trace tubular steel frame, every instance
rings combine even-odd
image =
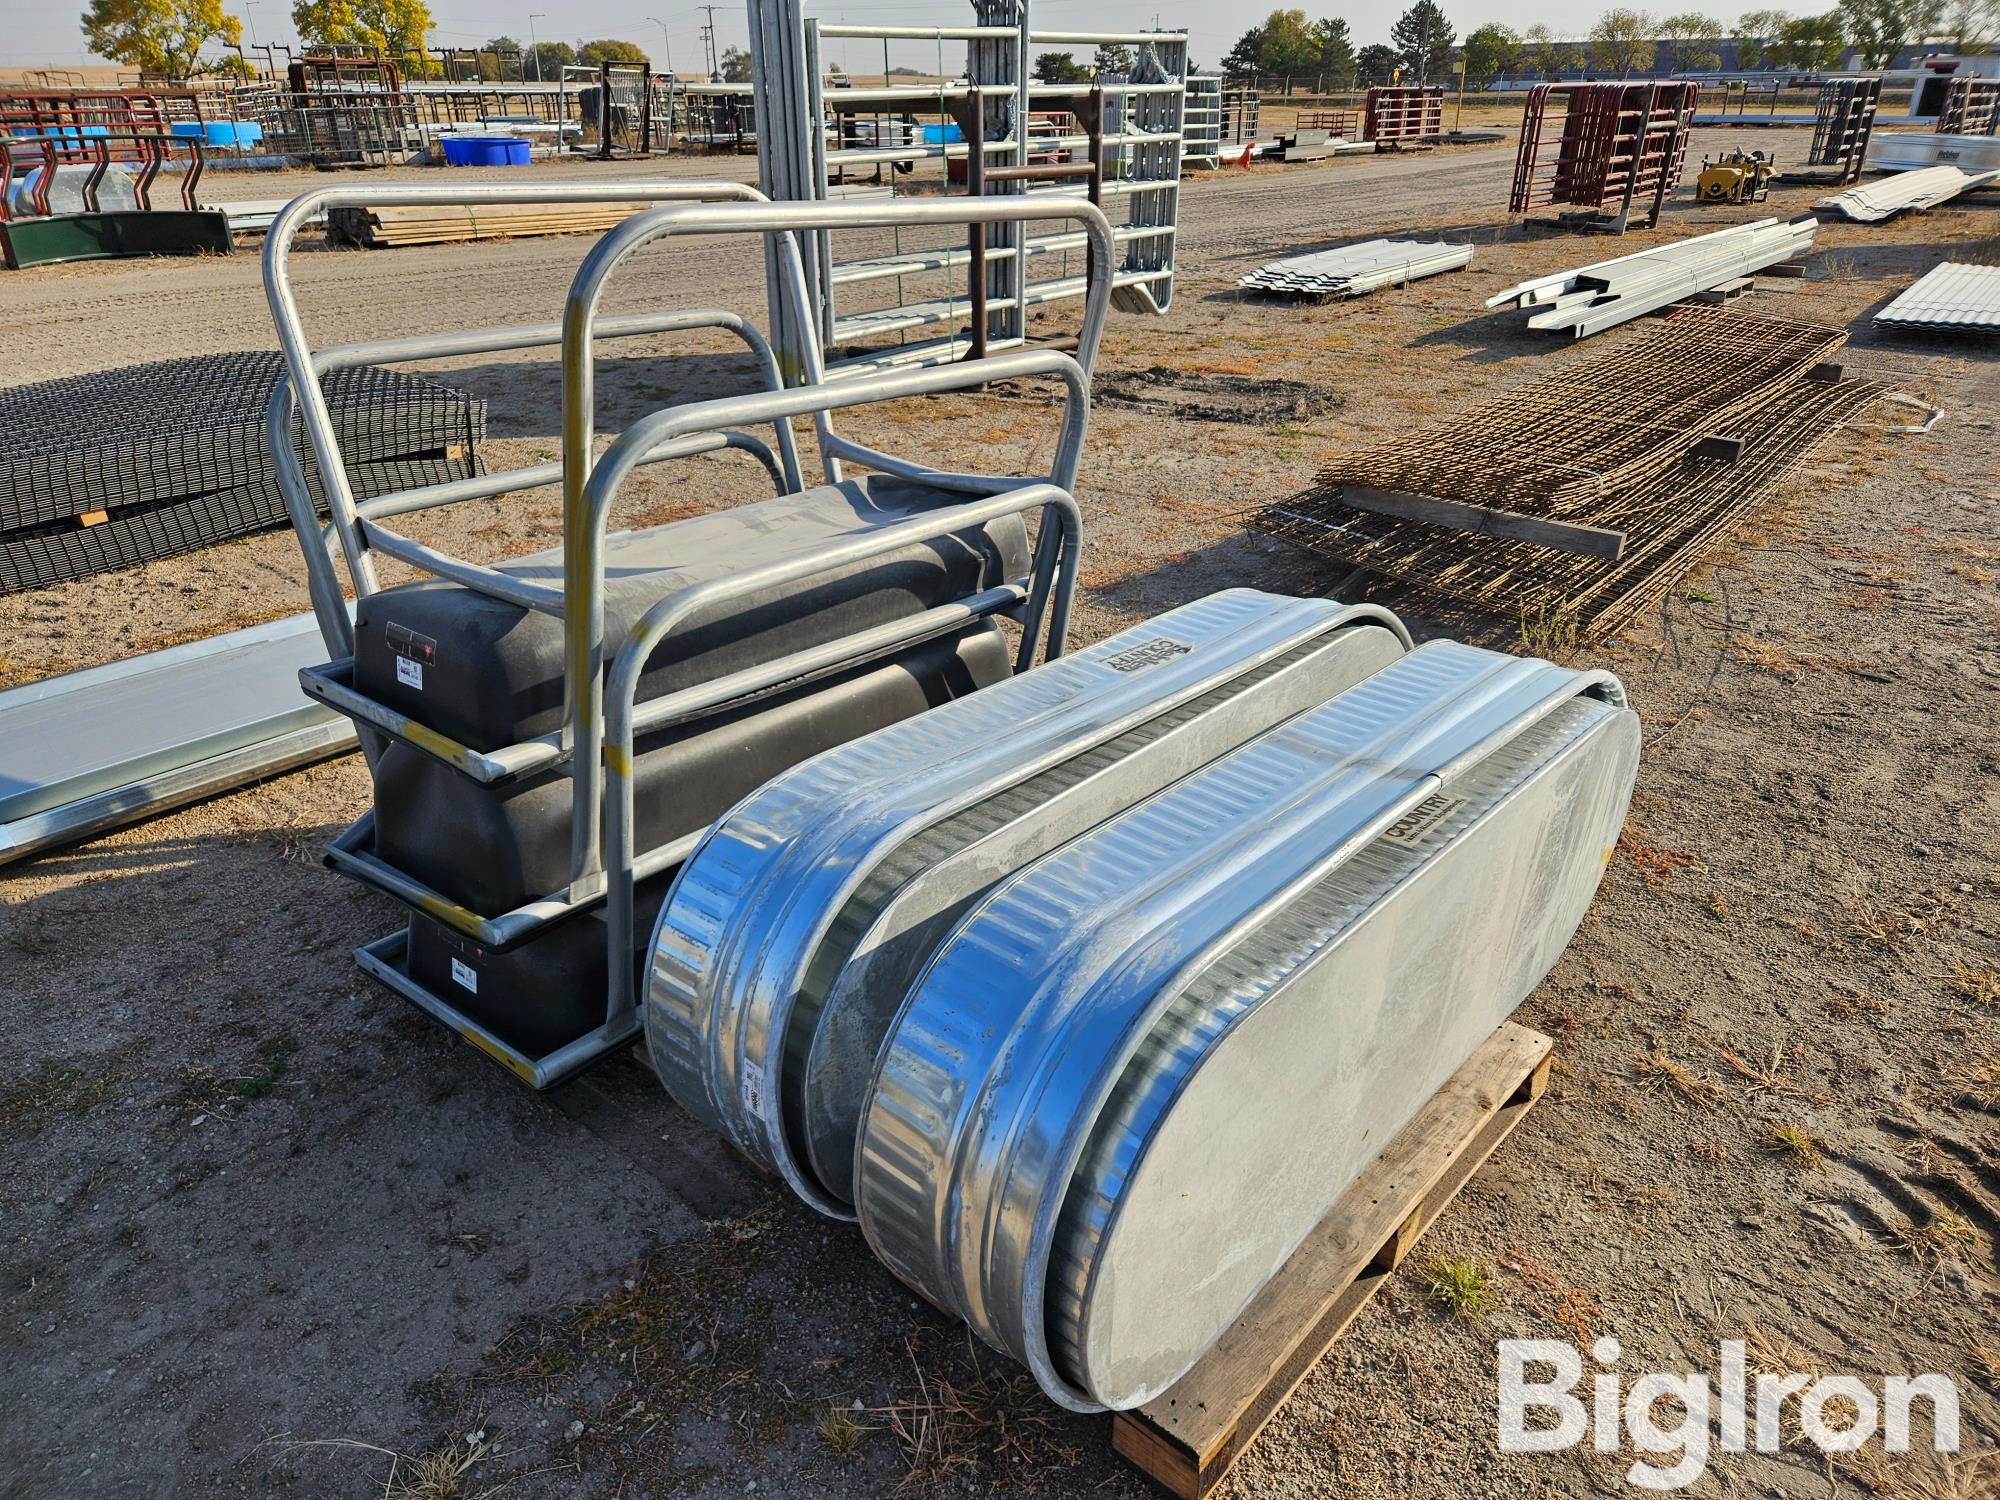
[[[610,972],[604,1025],[544,1058],[529,1058],[401,971],[402,933],[357,951],[362,966],[536,1087],[545,1087],[638,1034],[631,954],[636,884],[684,859],[699,832],[643,852],[634,848],[631,783],[637,735],[891,653],[989,616],[1008,615],[1023,627],[1015,670],[1062,653],[1080,546],[1080,514],[1072,493],[1087,423],[1089,374],[1110,302],[1112,231],[1101,211],[1085,200],[771,203],[743,184],[654,182],[522,187],[326,189],[295,199],[275,220],[264,248],[264,280],[288,371],[267,412],[266,428],[333,663],[300,674],[308,693],[356,720],[371,763],[391,739],[486,784],[558,768],[572,781],[571,876],[566,887],[496,917],[474,913],[372,855],[372,813],[355,822],[327,851],[331,864],[496,951],[516,945],[601,901],[606,903]],[[829,231],[1054,220],[1079,221],[1091,258],[1077,353],[1025,349],[945,368],[879,371],[829,384],[817,340],[805,339],[797,388],[757,331],[733,313],[702,311],[599,320],[604,281],[639,248],[681,234],[758,234],[777,247],[781,302],[803,320],[809,297],[799,239]],[[667,204],[630,217],[595,243],[572,282],[561,324],[410,338],[315,352],[306,338],[289,277],[289,249],[301,226],[332,208],[367,203],[619,202],[651,198]],[[827,482],[839,482],[843,460],[967,495],[966,501],[866,533],[797,561],[768,564],[674,592],[650,610],[607,664],[603,628],[604,543],[610,508],[628,475],[641,465],[732,446],[758,455],[785,494],[802,488],[790,420],[812,418]],[[565,724],[561,731],[489,752],[473,751],[354,690],[351,636],[331,551],[338,545],[357,596],[378,591],[373,552],[565,621]],[[318,381],[326,370],[352,364],[416,361],[561,343],[564,373],[562,462],[354,501]],[[658,645],[698,609],[1012,514],[1043,516],[1030,575],[946,605],[637,705],[638,676]],[[942,471],[880,452],[837,434],[830,413],[845,407],[1037,376],[1062,380],[1067,401],[1050,475],[1033,479]],[[701,327],[735,331],[760,358],[766,389],[667,408],[634,422],[594,459],[592,356],[595,339]],[[385,528],[388,517],[560,480],[563,486],[563,588],[554,590],[429,548]],[[322,531],[288,432],[295,404],[324,480],[331,523]],[[778,453],[739,429],[770,423]]]
[[[1644,205],[1643,227],[1655,225],[1665,197],[1681,180],[1699,85],[1677,82],[1538,84],[1528,92],[1508,211],[1517,215],[1545,206],[1566,206],[1585,211],[1581,226],[1622,234],[1632,224],[1634,207]],[[1550,107],[1560,99],[1560,114]]]

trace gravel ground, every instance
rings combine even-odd
[[[323,871],[313,851],[366,806],[367,777],[355,758],[290,775],[0,874],[0,981],[10,1042],[1,1066],[0,1496],[381,1495],[387,1473],[443,1451],[468,1468],[449,1495],[1148,1493],[1108,1450],[1105,1422],[1054,1413],[1012,1368],[903,1292],[859,1242],[727,1158],[628,1057],[537,1098],[362,977],[348,952],[396,924],[394,908]],[[1807,280],[1761,284],[1744,309],[1852,328],[1849,364],[1946,409],[1929,435],[1847,430],[1646,623],[1566,656],[1621,672],[1649,737],[1630,826],[1590,919],[1519,1018],[1559,1040],[1553,1090],[1440,1222],[1414,1260],[1477,1259],[1491,1279],[1485,1310],[1453,1319],[1400,1275],[1288,1403],[1231,1481],[1233,1496],[1617,1493],[1633,1454],[1499,1455],[1494,1436],[1494,1339],[1617,1336],[1624,1371],[1716,1368],[1719,1340],[1744,1338],[1763,1368],[1815,1373],[1946,1372],[1961,1391],[1965,1453],[1949,1473],[1919,1453],[1718,1455],[1691,1494],[1991,1496],[2000,1419],[2000,1005],[1996,870],[2000,364],[1991,345],[1877,338],[1866,315],[1939,257],[1995,247],[1993,196],[1881,227],[1827,225]],[[1301,487],[1321,452],[1422,421],[1586,351],[1529,337],[1480,300],[1520,277],[1810,202],[1812,190],[1780,186],[1768,209],[1700,209],[1681,196],[1659,232],[1612,245],[1503,228],[1504,147],[1229,173],[1187,185],[1177,299],[1165,319],[1114,318],[1081,488],[1089,528],[1079,632],[1085,640],[1230,583],[1307,593],[1335,582],[1307,559],[1241,532],[1240,512]],[[0,278],[4,380],[22,382],[195,352],[274,346],[253,256],[78,266]],[[21,681],[305,606],[294,541],[283,532],[0,602],[0,672]],[[554,318],[585,241],[560,238],[383,252],[301,252],[296,280],[321,342]],[[1297,309],[1239,300],[1234,278],[1274,254],[1409,228],[1467,230],[1479,247],[1472,269],[1349,304]],[[1033,471],[1053,440],[1046,401],[987,393],[856,415],[855,435],[948,464]],[[601,367],[602,425],[742,382],[748,367],[720,341],[621,345]],[[739,245],[717,241],[650,253],[613,287],[609,310],[756,302],[762,281]],[[491,402],[494,465],[552,452],[559,387],[548,361],[526,354],[438,366]],[[416,534],[486,557],[553,540],[556,502],[544,491],[431,516]],[[742,462],[718,457],[646,475],[628,510],[634,524],[742,497]],[[215,176],[218,195],[271,198],[331,179]],[[1703,132],[1694,154],[1741,142],[1801,156],[1801,132]],[[1474,622],[1476,639],[1517,645],[1506,622]],[[686,176],[684,162],[615,169]]]

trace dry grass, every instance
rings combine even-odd
[[[506,1480],[476,1488],[471,1471],[494,1456],[498,1446],[483,1430],[466,1435],[462,1444],[447,1444],[429,1453],[415,1457],[354,1439],[324,1439],[294,1443],[281,1450],[280,1457],[305,1448],[353,1449],[389,1459],[389,1468],[380,1481],[380,1500],[489,1500],[504,1493],[512,1481]]]
[[[1796,1100],[1817,1105],[1830,1104],[1832,1096],[1824,1091],[1809,1089],[1789,1078],[1785,1072],[1785,1047],[1781,1044],[1774,1048],[1768,1064],[1761,1066],[1750,1063],[1737,1054],[1717,1044],[1711,1043],[1733,1074],[1744,1082],[1752,1093]]]
[[[1805,1168],[1816,1168],[1822,1164],[1823,1156],[1820,1146],[1808,1132],[1799,1126],[1772,1123],[1766,1127],[1763,1136],[1763,1144],[1768,1151],[1786,1157],[1792,1164]]]
[[[844,1462],[856,1455],[866,1434],[873,1429],[859,1420],[852,1408],[838,1405],[831,1405],[822,1412],[817,1427],[820,1436],[834,1456]]]
[[[1665,1089],[1697,1104],[1710,1105],[1720,1100],[1723,1091],[1711,1081],[1701,1077],[1682,1064],[1656,1050],[1636,1056],[1630,1075],[1641,1089]]]
[[[1577,1287],[1567,1283],[1551,1269],[1525,1254],[1516,1253],[1499,1258],[1498,1264],[1518,1277],[1528,1291],[1527,1301],[1534,1311],[1569,1334],[1572,1342],[1583,1348],[1593,1342],[1604,1317],[1602,1310]]]
[[[1706,865],[1692,852],[1668,849],[1651,842],[1646,829],[1634,823],[1628,823],[1618,839],[1618,846],[1649,883],[1658,890],[1670,886],[1675,870],[1682,869],[1706,873]]]
[[[1956,1099],[1967,1102],[1983,1110],[2000,1110],[2000,1054],[1982,1054],[1948,1065],[1940,1076]]]
[[[1063,1431],[1064,1416],[1042,1396],[1031,1375],[1008,1364],[998,1374],[988,1369],[968,1331],[962,1351],[935,1360],[927,1355],[918,1336],[908,1341],[907,1352],[916,1385],[913,1394],[876,1410],[900,1444],[907,1468],[897,1493],[935,1494],[948,1490],[990,1491],[995,1485],[978,1479],[1003,1475],[1008,1484],[1029,1493],[1073,1468],[1082,1456]]]
[[[1424,1296],[1458,1319],[1471,1321],[1487,1310],[1495,1299],[1495,1289],[1492,1279],[1483,1262],[1474,1258],[1435,1258],[1418,1274],[1418,1284]]]
[[[1960,1215],[1947,1210],[1938,1210],[1927,1223],[1919,1224],[1913,1219],[1887,1232],[1892,1247],[1906,1254],[1933,1277],[1949,1267],[1971,1265],[1985,1244],[1985,1237]]]
[[[1952,984],[1953,993],[1965,1000],[1989,1009],[2000,1010],[2000,974],[1992,969],[1974,969],[1964,963],[1955,966]]]

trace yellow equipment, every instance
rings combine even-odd
[[[1709,203],[1753,203],[1767,199],[1775,172],[1774,157],[1760,150],[1747,154],[1739,150],[1734,150],[1712,163],[1705,158],[1695,186],[1698,200]]]

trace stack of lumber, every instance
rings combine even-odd
[[[633,214],[660,204],[634,203],[433,205],[334,209],[329,213],[327,230],[329,243],[374,248],[437,244],[473,240],[604,232]]]

